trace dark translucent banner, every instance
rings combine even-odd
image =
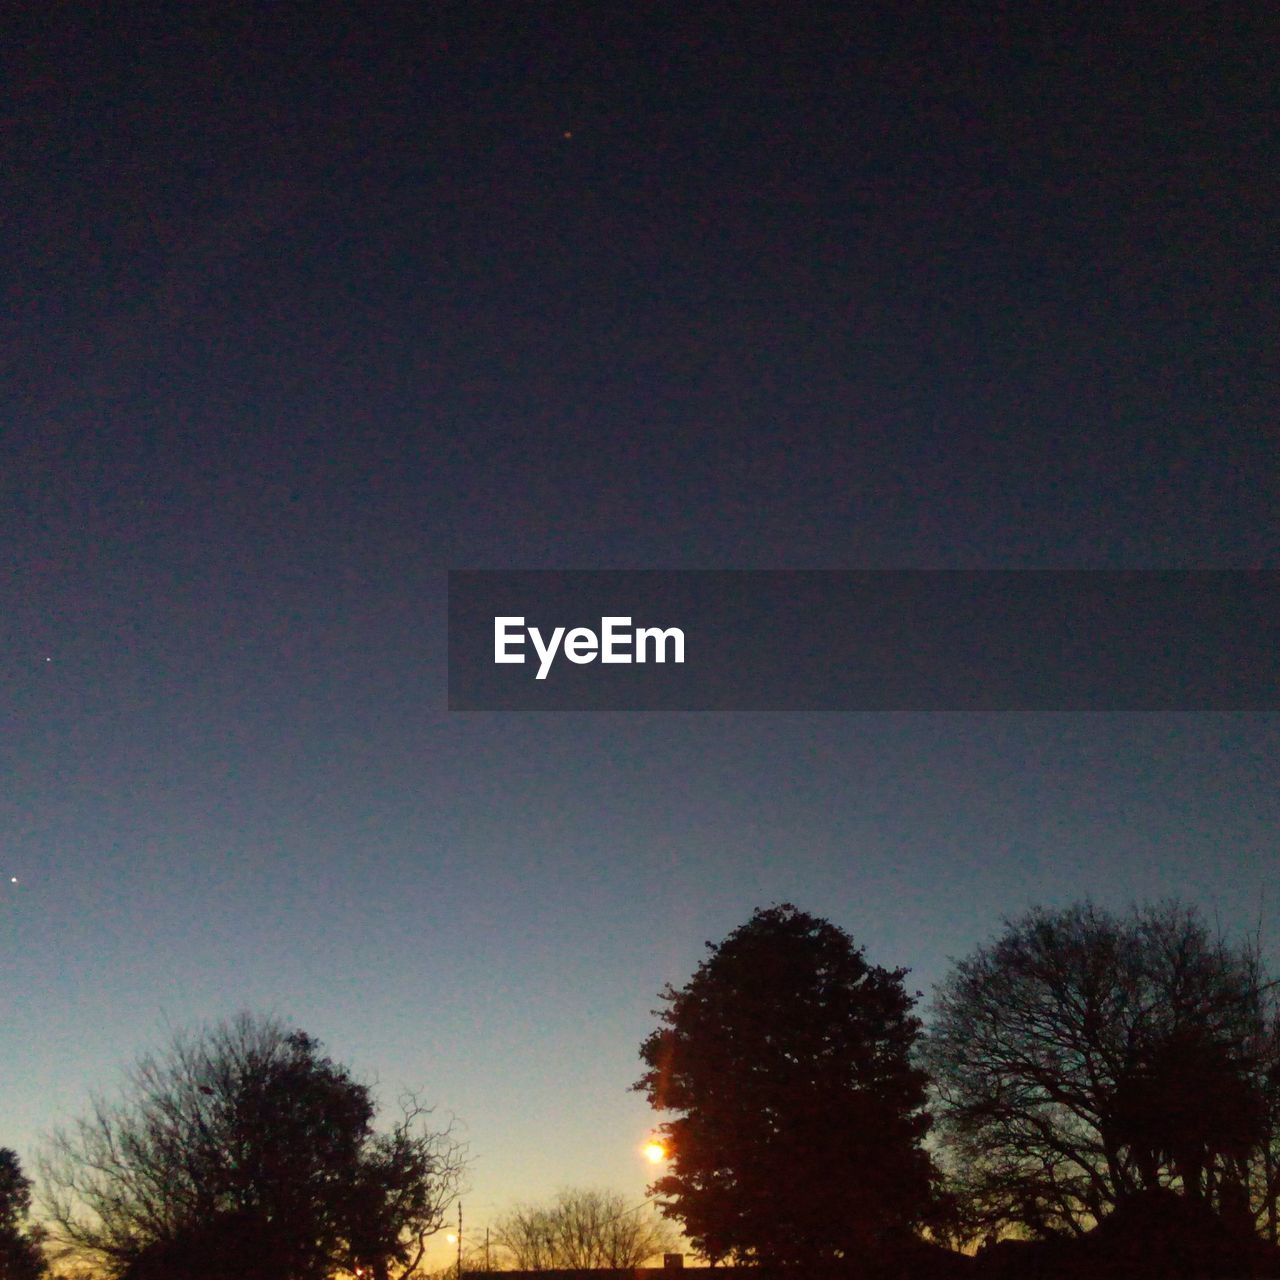
[[[666,572],[456,571],[449,574],[449,707],[454,710],[713,710],[968,711],[1262,710],[1280,707],[1280,573],[1273,571],[1066,571]]]

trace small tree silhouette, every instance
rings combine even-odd
[[[1216,1187],[1225,1193],[1224,1209],[1238,1211],[1249,1155],[1267,1135],[1266,1100],[1256,1074],[1256,1064],[1241,1055],[1238,1048],[1209,1033],[1204,1027],[1178,1026],[1139,1049],[1138,1058],[1122,1075],[1116,1087],[1110,1130],[1116,1139],[1127,1146],[1147,1188],[1158,1186],[1161,1165],[1168,1166],[1189,1198],[1204,1198]]]
[[[415,1268],[456,1192],[462,1153],[447,1133],[426,1128],[423,1109],[407,1098],[401,1120],[386,1131],[376,1131],[372,1091],[323,1054],[318,1041],[271,1020],[244,1016],[196,1037],[178,1034],[166,1055],[141,1059],[119,1104],[96,1100],[91,1113],[70,1131],[58,1134],[43,1168],[46,1207],[57,1237],[113,1274],[183,1280],[215,1275],[258,1277],[260,1263],[293,1280],[321,1280],[339,1269],[360,1270],[377,1280]]]
[[[517,1207],[499,1218],[493,1230],[493,1242],[520,1270],[574,1269],[633,1269],[674,1247],[674,1235],[668,1223],[655,1221],[652,1210],[638,1212],[619,1193],[587,1189],[565,1189],[548,1205]]]
[[[41,1233],[26,1222],[31,1203],[30,1180],[24,1175],[16,1153],[8,1148],[0,1148],[0,1280],[37,1280],[47,1272],[40,1245]]]

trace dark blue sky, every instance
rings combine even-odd
[[[744,19],[726,9],[592,6],[574,16],[438,5],[360,12],[335,6],[120,18],[33,8],[9,55],[0,311],[6,368],[0,496],[2,669],[3,1142],[33,1153],[37,1136],[166,1027],[264,1006],[295,1019],[389,1089],[417,1084],[467,1123],[476,1156],[472,1219],[571,1182],[642,1192],[645,1110],[629,1086],[656,992],[759,905],[784,898],[830,917],[926,987],[1010,911],[1091,894],[1108,904],[1175,893],[1275,938],[1276,720],[1256,716],[463,716],[444,711],[446,568],[1251,567],[1276,564],[1274,71],[1263,17],[1166,6],[1159,17],[897,5]]]

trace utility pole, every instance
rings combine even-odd
[[[459,1199],[458,1210],[457,1253],[457,1270],[458,1280],[461,1280],[462,1275],[463,1253],[463,1208],[462,1201]]]
[[[490,1228],[486,1225],[485,1234],[485,1269],[486,1273],[491,1270],[490,1255]]]

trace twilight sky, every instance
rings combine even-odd
[[[1235,928],[1280,938],[1276,717],[1260,715],[462,715],[445,711],[444,571],[449,568],[1275,567],[1276,556],[1275,44],[1262,16],[1164,5],[1161,18],[895,4],[753,17],[719,6],[303,6],[121,18],[34,5],[6,42],[0,334],[6,369],[0,415],[0,1142],[32,1158],[40,1136],[175,1026],[263,1008],[297,1021],[384,1090],[416,1085],[465,1124],[474,1156],[468,1223],[572,1183],[643,1193],[646,1107],[628,1092],[657,992],[759,905],[786,899],[829,917],[926,991],[947,964],[1030,903],[1184,896]]]

